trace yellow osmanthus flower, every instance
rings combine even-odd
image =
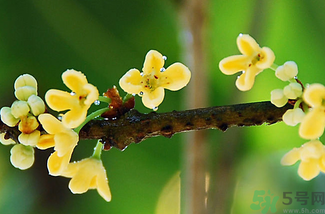
[[[71,129],[67,128],[57,119],[53,116],[49,114],[41,114],[38,118],[44,129],[48,134],[42,135],[37,145],[38,149],[46,149],[52,147],[54,147],[55,152],[51,154],[48,160],[48,169],[50,174],[54,176],[60,175],[62,171],[66,168],[70,160],[73,151],[78,142],[79,138],[78,134]]]
[[[282,166],[283,165],[291,165],[295,164],[298,160],[302,160],[301,161],[299,165],[298,172],[299,176],[303,178],[305,180],[310,180],[317,176],[320,172],[325,172],[325,148],[323,144],[319,141],[317,140],[313,140],[311,141],[306,143],[299,148],[295,148],[290,151],[286,154],[284,156],[281,161]]]
[[[275,56],[273,52],[270,48],[266,47],[261,48],[255,40],[250,36],[246,34],[240,34],[237,38],[237,44],[238,48],[242,55],[236,55],[227,57],[220,61],[219,67],[222,72],[227,75],[231,75],[236,73],[242,71],[242,74],[237,78],[236,85],[239,90],[246,91],[251,89],[255,81],[255,76],[257,75],[265,69],[269,68],[273,63],[275,59]]]
[[[105,169],[102,163],[101,159],[95,158],[96,157],[91,157],[82,160],[78,162],[69,163],[68,167],[66,169],[62,174],[62,176],[70,178],[69,187],[72,193],[76,194],[80,194],[84,193],[90,189],[97,189],[98,193],[107,201],[111,201],[111,194]]]
[[[302,121],[300,126],[299,129],[299,134],[302,138],[309,139],[316,139],[322,135],[324,131],[325,123],[325,87],[322,85],[317,83],[311,85],[304,91],[303,95],[303,99],[311,108]]]
[[[68,88],[72,90],[71,93],[59,90],[53,89],[49,90],[46,94],[45,99],[50,108],[56,111],[62,111],[69,110],[64,114],[62,118],[62,122],[66,127],[71,128],[75,128],[81,124],[85,119],[87,115],[87,112],[92,103],[98,99],[99,93],[96,87],[88,83],[88,82],[84,74],[80,72],[71,69],[66,71],[62,75],[62,79],[64,83]]]
[[[186,66],[180,63],[175,63],[170,66],[166,69],[164,67],[165,60],[163,56],[159,52],[154,50],[150,50],[147,54],[145,58],[144,64],[142,69],[143,73],[136,69],[131,69],[120,79],[119,84],[123,90],[130,94],[139,94],[139,96],[142,96],[142,101],[144,105],[148,108],[156,110],[156,108],[162,103],[165,94],[164,89],[168,89],[174,91],[179,90],[187,85],[190,80],[191,76],[191,72]]]

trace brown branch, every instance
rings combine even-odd
[[[269,102],[258,102],[256,103],[251,103],[203,108],[181,111],[175,111],[164,113],[160,113],[152,112],[148,114],[139,113],[135,108],[126,113],[119,118],[114,120],[93,120],[86,124],[81,130],[79,134],[81,140],[90,139],[101,139],[104,144],[106,150],[115,147],[124,150],[127,146],[133,142],[138,143],[148,138],[159,136],[164,136],[170,138],[173,134],[178,133],[206,129],[217,129],[224,131],[233,126],[251,126],[260,125],[264,123],[271,124],[281,121],[282,117],[286,110],[293,107],[289,104],[279,109]],[[6,133],[6,138],[11,138],[17,142],[20,131],[15,127],[7,127],[0,119],[0,133]]]
[[[117,120],[95,120],[91,121],[82,128],[80,132],[80,139],[101,139],[105,145],[105,150],[114,147],[124,150],[127,146],[133,142],[138,143],[148,138],[159,136],[164,136],[170,138],[173,134],[183,132],[207,129],[217,129],[224,131],[233,126],[251,126],[260,125],[264,123],[271,124],[281,121],[283,113],[288,109],[293,107],[289,104],[279,109],[269,102],[260,102],[256,103],[252,103],[204,108],[182,111],[175,111],[164,113],[160,113],[152,112],[148,114],[144,114],[140,113],[136,110],[131,110]]]

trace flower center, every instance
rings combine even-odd
[[[264,58],[259,52],[257,55],[257,56],[254,57],[249,65],[249,67],[256,64],[258,62]]]
[[[158,87],[159,87],[160,83],[159,85],[159,76],[157,75],[155,70],[153,70],[150,74],[144,75],[142,81],[141,80],[141,85],[146,89],[151,90],[149,91],[153,91]]]

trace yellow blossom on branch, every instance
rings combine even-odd
[[[311,85],[307,88],[306,89],[303,94],[303,99],[311,108],[303,119],[299,128],[299,133],[302,138],[309,139],[316,139],[322,135],[324,131],[325,123],[325,87],[322,85],[317,83]]]
[[[78,142],[79,138],[78,134],[71,129],[67,128],[57,119],[53,116],[49,114],[41,114],[38,118],[44,129],[48,134],[42,135],[41,136],[37,146],[40,149],[46,149],[52,147],[54,147],[55,152],[51,154],[48,160],[48,169],[50,174],[55,176],[60,175],[63,170],[65,169],[69,162],[73,151]]]
[[[237,44],[238,48],[242,55],[238,55],[230,56],[221,60],[219,64],[219,67],[222,72],[227,75],[232,75],[238,72],[243,72],[238,78],[236,82],[236,85],[239,90],[246,91],[251,89],[255,81],[255,76],[257,75],[265,69],[269,68],[273,64],[275,57],[274,53],[270,48],[266,47],[261,48],[255,40],[250,36],[246,34],[240,34],[237,38]]]
[[[300,164],[299,165],[298,172],[299,176],[303,178],[305,180],[310,180],[317,176],[320,172],[325,172],[325,148],[323,144],[319,141],[317,140],[313,140],[311,141],[306,143],[299,148],[295,148],[290,151],[286,154],[284,156],[281,161],[282,166],[283,165],[292,165],[296,163],[297,161],[301,160]]]
[[[179,90],[187,85],[191,77],[191,73],[189,69],[184,65],[180,63],[175,63],[170,66],[166,69],[164,67],[165,60],[163,56],[157,51],[151,50],[146,55],[142,71],[143,73],[136,69],[131,69],[120,79],[119,84],[123,90],[130,94],[139,94],[139,96],[142,96],[142,101],[144,105],[148,108],[155,110],[162,102],[165,94],[164,89],[168,89],[174,91]]]
[[[111,194],[105,169],[102,163],[101,159],[96,158],[94,157],[90,157],[77,162],[70,163],[66,169],[62,174],[62,176],[70,178],[69,187],[72,193],[76,194],[80,194],[84,193],[90,189],[97,189],[98,193],[107,201],[111,201]]]
[[[87,112],[92,103],[98,99],[99,93],[96,87],[88,83],[88,82],[84,74],[80,72],[71,69],[66,71],[62,75],[62,79],[64,83],[68,88],[72,90],[71,93],[59,90],[53,89],[49,90],[46,94],[45,99],[50,108],[56,111],[62,111],[69,110],[64,114],[62,118],[62,122],[66,127],[71,128],[75,128],[81,124],[85,119],[87,115]]]

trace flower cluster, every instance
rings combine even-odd
[[[11,127],[18,127],[18,129],[21,133],[18,137],[19,144],[11,140],[6,139],[6,135],[3,133],[1,136],[1,141],[4,145],[15,144],[12,148],[10,152],[11,153],[10,160],[14,167],[24,170],[29,168],[33,165],[34,161],[34,149],[40,138],[39,123],[36,117],[41,114],[45,112],[45,105],[43,101],[37,94],[37,83],[36,79],[32,76],[28,74],[25,74],[18,77],[15,82],[14,85],[15,92],[14,93],[17,100],[12,103],[11,107],[1,107],[1,119],[3,123]]]
[[[17,128],[21,132],[18,137],[8,133],[0,133],[0,142],[5,145],[12,145],[10,161],[16,168],[26,169],[32,166],[34,162],[34,148],[42,150],[53,148],[53,152],[48,159],[47,166],[50,175],[70,178],[69,187],[72,193],[77,194],[84,193],[90,189],[97,189],[98,193],[107,201],[111,201],[111,194],[105,169],[101,159],[103,145],[99,140],[92,156],[76,162],[71,162],[71,158],[79,139],[79,132],[84,125],[91,120],[100,116],[109,119],[118,117],[134,107],[134,98],[132,94],[138,94],[142,97],[143,105],[156,111],[164,98],[164,88],[174,91],[179,90],[188,84],[191,74],[188,68],[180,63],[174,63],[166,69],[163,67],[166,58],[156,51],[151,50],[146,56],[142,74],[136,69],[129,70],[120,80],[120,86],[128,93],[123,100],[119,95],[115,86],[100,97],[96,87],[88,82],[86,76],[82,73],[72,69],[65,71],[62,75],[63,82],[71,91],[63,91],[55,89],[49,89],[45,95],[45,101],[49,108],[60,113],[58,118],[47,112],[44,101],[37,94],[37,81],[33,76],[26,74],[19,76],[16,80],[14,86],[17,100],[12,103],[11,107],[1,107],[1,121],[9,127]],[[101,102],[108,103],[107,107],[98,110],[87,115],[89,108],[94,103],[98,106]]]
[[[12,128],[17,126],[21,133],[18,137],[17,143],[11,139],[3,132],[0,136],[0,142],[5,145],[15,144],[11,150],[11,162],[16,168],[25,169],[31,167],[34,162],[34,147],[42,150],[54,147],[54,152],[49,156],[47,164],[50,176],[63,176],[72,178],[70,183],[74,183],[74,185],[68,185],[73,193],[82,193],[91,188],[96,188],[100,194],[105,200],[110,201],[111,196],[105,171],[97,151],[96,164],[83,166],[77,169],[73,166],[77,163],[70,163],[71,156],[79,140],[78,133],[72,129],[82,125],[85,120],[87,115],[87,111],[92,103],[98,99],[99,95],[98,91],[96,87],[88,83],[86,77],[80,72],[73,70],[68,70],[62,74],[63,81],[72,91],[71,93],[53,89],[49,90],[46,94],[45,99],[48,106],[54,110],[59,111],[69,110],[62,116],[62,121],[50,114],[45,112],[45,104],[41,98],[37,96],[37,83],[34,77],[28,74],[25,74],[18,77],[14,84],[16,100],[11,107],[3,107],[1,110],[1,121]],[[94,158],[87,158],[79,162],[84,163],[92,162]],[[88,175],[96,176],[88,181],[90,177]],[[98,179],[98,185],[92,183]],[[73,173],[70,168],[74,168]]]
[[[275,76],[282,81],[287,82],[287,85],[282,88],[271,91],[271,103],[278,107],[282,107],[289,103],[294,107],[286,111],[282,118],[285,123],[290,126],[295,126],[300,123],[299,132],[300,137],[304,139],[311,140],[299,148],[295,148],[285,155],[281,162],[284,165],[291,165],[301,160],[298,171],[299,176],[306,180],[309,180],[315,177],[321,172],[325,172],[325,150],[324,145],[317,139],[323,134],[325,125],[325,87],[320,84],[311,84],[306,89],[298,78],[298,67],[296,63],[292,61],[286,61],[283,65],[279,66],[273,63],[275,58],[273,52],[267,47],[260,48],[254,39],[248,35],[240,34],[237,39],[237,44],[242,55],[231,56],[221,60],[219,66],[221,71],[225,74],[230,75],[242,70],[241,76],[237,79],[236,84],[237,88],[243,91],[250,90],[254,84],[255,76],[260,73],[263,69],[270,68],[275,71]]]

